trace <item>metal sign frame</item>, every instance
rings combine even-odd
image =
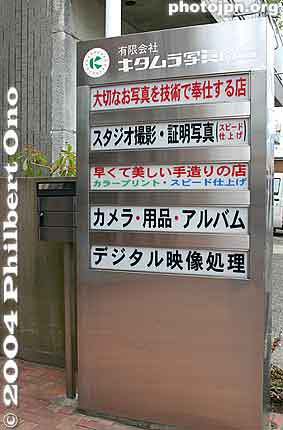
[[[270,302],[270,272],[272,243],[271,208],[273,161],[269,130],[269,111],[273,106],[273,78],[272,35],[267,20],[260,19],[247,22],[217,24],[78,43],[78,170],[79,200],[78,251],[79,399],[81,410],[163,423],[219,430],[230,428],[245,430],[257,430],[263,426],[266,403],[263,394],[263,374],[268,367],[269,353],[266,346],[270,340],[269,312]],[[218,390],[213,379],[208,384],[208,393],[202,395],[184,388],[175,387],[173,380],[180,377],[175,363],[163,373],[173,372],[168,386],[179,405],[169,396],[153,401],[151,395],[154,390],[149,386],[144,386],[126,358],[127,354],[140,365],[137,345],[134,353],[129,345],[124,348],[115,344],[119,338],[117,308],[124,312],[132,305],[138,314],[144,308],[141,302],[141,290],[148,299],[148,318],[154,324],[153,304],[158,305],[158,294],[168,298],[167,306],[170,314],[170,300],[179,329],[178,312],[185,327],[178,345],[189,343],[199,346],[198,335],[208,345],[207,357],[211,357],[211,373],[236,372],[237,379]],[[89,191],[89,165],[114,166],[139,164],[150,165],[189,162],[249,162],[249,190],[225,191],[114,191],[101,190],[93,192]],[[90,127],[120,124],[124,125],[180,121],[244,118],[250,117],[249,146],[198,147],[149,150],[105,151],[101,150],[90,153]],[[226,75],[249,74],[250,101],[174,106],[158,108],[115,110],[90,113],[90,89],[124,83],[161,81],[185,77],[186,78]],[[247,280],[212,277],[171,275],[90,269],[90,245],[104,245],[136,247],[236,250],[249,252],[249,270]],[[249,235],[208,234],[114,231],[91,231],[89,223],[89,206],[169,206],[174,207],[190,206],[203,207],[249,207]],[[195,51],[204,47],[208,50],[215,47],[224,54],[223,61],[157,70],[118,72],[118,48],[137,44],[146,44],[149,40],[158,41],[162,58],[169,52]],[[88,50],[95,47],[104,48],[109,54],[111,59],[109,71],[100,78],[90,78],[83,72],[82,61]],[[187,309],[197,318],[193,303],[208,309],[206,317],[199,316],[197,332],[191,330],[192,317],[185,318],[181,302],[179,311],[176,297],[192,306]],[[188,373],[185,379],[194,377],[197,367],[200,371],[207,361],[187,346],[182,353],[193,363],[192,368],[183,366]],[[123,382],[123,388],[110,387],[115,374],[120,382],[119,371],[130,378],[136,376],[141,391],[134,400],[130,380]],[[128,318],[122,317],[123,335],[132,339],[140,331],[130,310]],[[194,397],[205,402],[203,415],[197,407],[185,406],[180,399],[185,398],[189,405]],[[128,373],[112,361],[107,354],[114,354],[116,361],[125,359],[130,369]],[[238,51],[238,56],[231,62],[224,52]],[[151,372],[145,359],[143,379]],[[221,413],[217,414],[214,407],[222,398]],[[114,316],[101,316],[107,310],[107,301]],[[150,345],[157,345],[156,360],[158,356],[158,336]],[[234,340],[233,354],[227,350],[232,349],[231,336]],[[147,395],[152,399],[151,406],[145,399]],[[217,314],[225,328],[219,326]],[[168,333],[168,321],[163,328]],[[161,327],[160,337],[166,336]],[[219,331],[214,333],[209,324]],[[146,328],[142,335],[145,343]],[[162,391],[166,385],[160,382]],[[149,351],[146,359],[151,360]],[[227,405],[234,402],[232,409]],[[221,365],[217,364],[220,355]],[[187,330],[189,337],[184,336]]]

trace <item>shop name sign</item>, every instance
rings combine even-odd
[[[91,89],[91,105],[90,110],[95,111],[100,111],[133,108],[142,108],[160,106],[187,105],[205,103],[244,101],[249,100],[249,82],[248,75],[229,75],[216,77],[187,79],[142,83],[138,83],[129,85],[118,85]]]
[[[160,69],[173,68],[184,66],[187,67],[195,65],[199,63],[202,64],[206,64],[210,62],[216,63],[220,63],[224,61],[224,53],[220,51],[203,49],[195,51],[180,53],[169,53],[166,58],[162,58],[161,55],[155,55],[158,51],[157,44],[156,43],[147,46],[143,44],[138,47],[134,45],[123,46],[119,48],[119,53],[123,59],[118,61],[119,66],[118,71],[126,73],[133,71],[140,71]],[[135,55],[141,55],[135,58],[130,58]],[[147,56],[147,52],[152,55]]]
[[[246,64],[250,64],[254,68],[262,68],[264,63],[264,54],[256,40],[261,39],[261,34],[256,28],[256,22],[251,21],[249,34],[237,39],[237,47],[234,46],[234,29],[236,23],[229,23],[229,35],[221,36],[221,28],[212,26],[207,37],[201,41],[196,42],[195,33],[202,30],[196,27],[176,29],[165,32],[144,33],[136,35],[132,34],[122,39],[111,39],[95,40],[92,44],[86,43],[78,52],[79,65],[78,74],[78,81],[81,86],[87,83],[91,85],[102,82],[112,85],[113,82],[128,82],[139,80],[162,78],[191,75],[196,74],[200,76],[204,73],[216,74],[220,69],[224,73],[230,73],[232,68],[239,72],[245,69]],[[257,37],[253,37],[255,27]]]
[[[245,48],[233,51],[228,49],[221,51],[213,49],[201,49],[192,51],[173,53],[168,53],[166,57],[162,57],[162,55],[158,55],[158,47],[156,41],[155,43],[136,45],[119,46],[118,54],[123,58],[118,61],[118,71],[128,73],[131,71],[140,71],[153,70],[168,69],[184,67],[190,67],[198,64],[219,63],[228,62],[226,61],[234,62],[254,60],[256,55],[256,51]]]
[[[228,120],[216,120],[156,123],[137,124],[124,126],[113,126],[91,127],[91,145],[90,149],[97,151],[101,150],[130,149],[150,149],[182,147],[231,144],[248,144],[248,119],[232,119]]]

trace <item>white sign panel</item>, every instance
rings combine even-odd
[[[231,119],[229,120],[213,120],[186,122],[177,122],[150,124],[139,124],[123,126],[91,127],[91,150],[103,150],[150,149],[183,147],[213,145],[232,144],[248,144],[248,119]]]
[[[173,207],[124,207],[92,206],[90,212],[90,228],[94,230],[142,231],[178,232],[197,233],[217,233],[248,234],[248,208],[203,208],[193,207],[189,208]]]
[[[196,164],[149,166],[145,165],[131,166],[93,166],[90,170],[90,182],[91,190],[155,190],[206,189],[248,189],[248,163],[228,163],[218,164],[208,163],[206,164]]]
[[[108,246],[98,246],[94,245],[91,249],[91,268],[94,269],[149,272],[164,273],[169,273],[185,275],[212,276],[230,278],[247,278],[247,269],[248,253],[238,251],[234,252],[214,250],[176,249],[132,247]]]
[[[248,75],[230,75],[208,78],[200,78],[164,81],[112,86],[91,89],[91,103],[90,110],[97,111],[113,110],[131,108],[142,108],[160,106],[166,106],[224,102],[232,102],[249,100],[249,84]]]

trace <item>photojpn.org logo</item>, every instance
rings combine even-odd
[[[83,63],[83,68],[86,74],[91,77],[93,78],[97,78],[103,76],[107,71],[110,65],[110,59],[108,54],[104,49],[100,48],[94,48],[87,52],[87,53],[84,58]]]

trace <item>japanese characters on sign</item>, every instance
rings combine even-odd
[[[122,207],[92,206],[90,212],[90,228],[94,230],[143,231],[178,232],[197,233],[219,233],[242,234],[247,234],[248,230],[248,208],[233,208],[229,207],[209,208],[189,207],[191,208],[175,207]]]
[[[248,275],[247,268],[248,253],[239,251],[234,252],[215,250],[181,249],[151,248],[136,247],[104,246],[99,246],[93,245],[91,249],[91,268],[112,270],[168,273],[186,275],[211,276],[246,279]]]
[[[124,126],[91,127],[91,150],[150,149],[184,147],[207,145],[240,144],[248,144],[248,119],[231,119],[229,120],[215,120],[197,121],[177,122],[150,124],[139,124]]]
[[[93,166],[90,170],[90,174],[91,190],[111,190],[144,189],[151,190],[158,189],[167,190],[190,189],[248,189],[248,163],[226,163],[220,164],[208,163],[206,164],[196,164],[149,166],[145,165],[131,166]]]
[[[139,44],[130,44],[118,47],[118,56],[123,59],[118,60],[118,71],[120,72],[128,73],[132,71],[140,71],[179,68],[183,66],[187,67],[191,67],[198,64],[221,63],[228,60],[231,64],[236,61],[244,64],[256,58],[256,51],[244,46],[239,47],[237,50],[233,49],[215,50],[217,49],[201,49],[192,51],[180,52],[175,53],[171,52],[164,56],[164,55],[159,54],[159,47],[156,41],[146,42]]]
[[[150,54],[155,54],[159,52],[159,47],[157,42],[155,41],[147,41],[139,45],[128,44],[128,45],[119,46],[118,51],[118,55],[122,57]]]
[[[153,82],[137,84],[112,86],[101,88],[91,88],[91,111],[102,111],[116,109],[162,106],[183,105],[191,104],[225,102],[244,101],[249,99],[249,84],[248,75],[233,75],[227,76],[207,78],[174,80],[169,81]]]
[[[211,62],[218,63],[224,61],[224,52],[221,51],[202,49],[198,51],[193,51],[173,53],[169,53],[165,59],[158,55],[158,46],[156,42],[148,44],[121,46],[118,52],[122,59],[117,61],[119,66],[118,70],[127,73],[133,70],[140,71],[169,68],[170,69],[183,66],[187,67],[195,65],[199,63],[204,64]],[[135,58],[132,56],[138,56]]]
[[[161,165],[150,165],[141,163],[134,165],[106,165],[96,163],[90,166],[90,191],[165,190],[247,190],[249,186],[249,162],[196,163],[192,162],[177,164],[172,160],[171,164]],[[207,119],[140,123],[108,125],[93,126],[90,130],[90,151],[109,151],[139,149],[160,149],[183,148],[218,145],[249,145],[249,118],[241,118],[221,119],[212,117]],[[248,74],[188,79],[184,78],[164,81],[113,85],[91,88],[90,110],[95,112],[131,108],[141,109],[167,106],[248,101],[250,96],[249,79]],[[169,202],[168,207],[154,207],[106,206],[94,205],[89,208],[89,230],[106,231],[136,231],[193,233],[248,234],[248,208],[224,207],[171,207]],[[113,246],[91,246],[91,268],[107,270],[138,271],[208,276],[247,278],[248,253],[240,251],[214,250],[152,248]],[[151,62],[148,57],[133,58],[138,52],[132,52],[126,47],[121,47],[120,71],[142,70],[165,67],[176,67],[181,62],[197,64],[199,57],[201,62],[220,61],[217,55],[203,51],[199,54],[195,52],[168,56],[166,60],[159,59],[157,44],[137,48],[146,50],[154,56]]]

